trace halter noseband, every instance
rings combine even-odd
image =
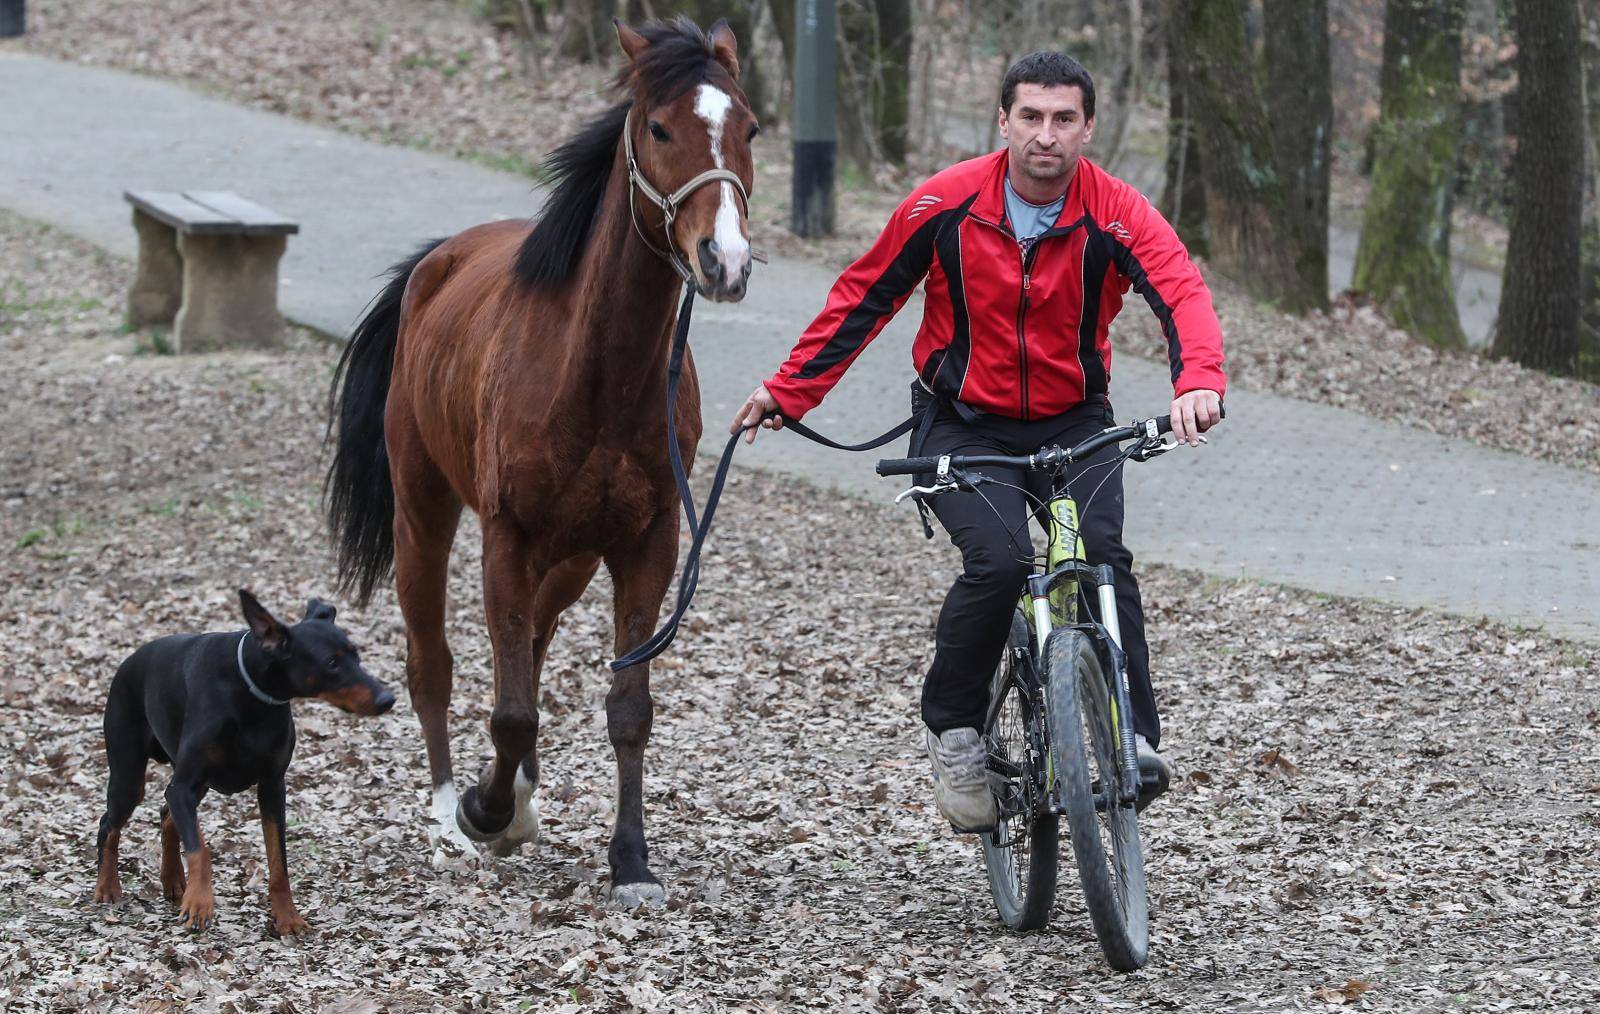
[[[630,188],[629,211],[635,231],[650,250],[667,261],[686,284],[698,288],[692,269],[676,248],[671,231],[678,209],[691,193],[708,183],[719,180],[731,183],[738,193],[748,216],[748,195],[741,179],[733,171],[723,168],[713,168],[699,173],[669,195],[664,195],[649,182],[637,165],[631,131],[631,107],[626,115],[623,134]],[[664,213],[663,229],[667,249],[660,249],[651,242],[638,222],[633,194],[635,187]],[[765,257],[752,250],[752,259],[765,262]]]

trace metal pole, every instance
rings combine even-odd
[[[791,231],[802,237],[832,234],[834,227],[834,181],[837,140],[836,115],[837,93],[837,21],[835,0],[800,0],[796,3],[795,116],[794,123]]]
[[[25,32],[25,0],[0,0],[0,38],[20,36]]]

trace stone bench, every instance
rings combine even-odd
[[[128,294],[128,325],[135,327],[172,324],[175,351],[196,352],[232,347],[272,347],[280,341],[283,321],[277,307],[278,265],[290,234],[299,232],[298,224],[232,193],[128,191],[123,196],[133,207],[133,223],[139,238],[137,275]]]

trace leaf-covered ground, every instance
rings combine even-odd
[[[332,570],[318,509],[323,409],[334,349],[299,335],[282,354],[157,355],[158,336],[117,329],[128,267],[43,227],[0,215],[0,736],[0,1007],[22,1010],[765,1010],[1320,1009],[1349,1002],[1365,1009],[1584,1010],[1600,1006],[1600,683],[1593,648],[1523,631],[1150,566],[1142,576],[1176,787],[1143,821],[1153,909],[1153,962],[1131,977],[1106,970],[1072,880],[1064,879],[1050,930],[1018,937],[996,922],[974,839],[953,835],[933,811],[915,704],[935,612],[956,562],[948,545],[922,541],[909,511],[788,482],[735,466],[690,624],[655,669],[656,720],[644,785],[654,868],[671,890],[667,910],[629,915],[605,907],[614,773],[601,710],[612,644],[604,576],[566,617],[542,679],[543,840],[493,865],[430,853],[423,824],[429,794],[419,732],[407,702],[375,721],[296,704],[301,743],[290,773],[290,871],[301,909],[319,932],[303,941],[268,936],[263,853],[251,795],[206,800],[201,821],[215,850],[220,924],[198,935],[181,929],[157,885],[159,767],[124,839],[122,905],[93,905],[93,843],[106,780],[98,717],[115,665],[140,642],[167,632],[235,628],[238,585],[295,618],[311,594],[330,595]],[[476,527],[465,525],[454,560],[450,632],[458,663],[452,725],[459,778],[487,758],[488,659],[478,587]],[[340,614],[374,673],[400,690],[402,630],[391,592]]]

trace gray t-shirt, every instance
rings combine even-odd
[[[1054,225],[1064,206],[1065,194],[1047,205],[1035,205],[1024,200],[1015,193],[1008,176],[1004,180],[1004,192],[1007,216],[1014,234],[1019,241],[1025,242],[1035,238]]]

